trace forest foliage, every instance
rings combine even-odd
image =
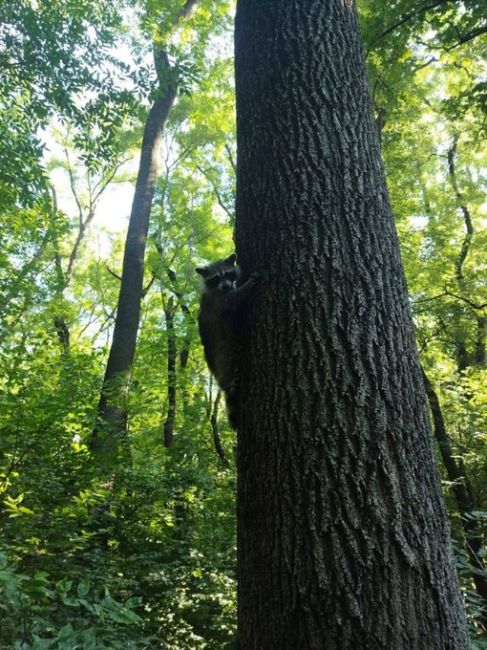
[[[0,8],[0,648],[234,648],[236,599],[235,566],[235,438],[227,423],[222,399],[205,366],[196,326],[199,286],[194,267],[233,251],[235,151],[232,39],[233,2],[229,0],[83,0],[5,0]],[[360,0],[358,4],[371,92],[406,274],[452,532],[474,649],[487,647],[485,634],[487,494],[486,360],[487,138],[486,21],[483,3]],[[124,241],[144,125],[161,85],[177,78],[177,97],[164,128],[161,158],[146,247],[144,287],[136,356],[124,394],[128,422],[115,463],[106,464],[91,444],[120,287]],[[167,77],[154,67],[154,51],[167,55]],[[192,12],[175,26],[183,5],[190,3]]]

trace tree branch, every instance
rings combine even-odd
[[[116,174],[124,164],[130,160],[130,157],[127,157],[116,162],[113,167],[109,172],[104,175],[101,175],[99,181],[95,182],[92,192],[93,200],[93,204],[96,204],[98,200],[102,194],[109,184],[113,181]]]
[[[208,181],[211,185],[214,193],[217,199],[217,201],[220,206],[228,216],[231,222],[235,221],[234,220],[234,216],[231,210],[226,206],[221,197],[219,190],[214,182],[210,177],[208,173],[201,167],[198,164],[197,166],[196,166],[198,170]]]
[[[455,298],[464,302],[468,305],[473,309],[478,310],[482,310],[486,308],[487,308],[487,303],[478,304],[462,296],[460,296],[450,291],[446,290],[444,295],[450,296]]]
[[[372,45],[375,45],[378,41],[382,39],[390,33],[410,20],[425,13],[431,9],[435,9],[439,6],[447,4],[449,2],[455,2],[458,0],[437,0],[432,3],[419,8],[411,13],[407,14],[401,18],[395,23],[386,28],[384,31],[373,40]]]
[[[452,297],[456,299],[460,300],[464,302],[473,309],[478,310],[482,310],[487,308],[487,303],[483,303],[479,304],[472,301],[464,297],[445,289],[443,293],[430,297],[431,298],[419,299],[411,302],[413,305],[418,304],[425,303],[440,299],[446,297]]]
[[[225,143],[225,149],[227,153],[228,158],[233,170],[235,177],[236,175],[236,163],[233,157],[233,153],[229,145]]]
[[[78,209],[78,215],[79,223],[81,226],[83,219],[83,211],[78,194],[78,191],[76,186],[76,182],[70,160],[69,153],[65,144],[63,145],[66,161],[66,168],[67,170],[72,194]]]
[[[464,289],[463,265],[468,255],[474,232],[473,224],[470,212],[462,194],[458,186],[456,175],[455,159],[459,135],[455,134],[452,144],[447,153],[449,176],[451,185],[456,197],[458,205],[463,213],[466,230],[466,234],[462,243],[461,249],[455,264],[455,268],[457,280],[460,287]]]
[[[155,41],[153,43],[153,55],[155,68],[160,87],[164,89],[167,79],[167,75],[171,68],[167,52],[164,45],[163,45]],[[197,6],[200,0],[186,0],[181,8],[176,14],[171,26],[171,33],[174,33],[182,21],[190,17]]]
[[[145,288],[143,288],[142,293],[142,297],[145,297],[156,279],[156,275],[153,274],[150,280]]]
[[[471,564],[474,569],[472,573],[472,578],[478,593],[482,598],[485,606],[487,602],[487,578],[482,559],[482,541],[477,520],[471,514],[477,507],[477,502],[462,459],[455,453],[451,438],[447,432],[439,399],[432,383],[421,366],[422,375],[431,413],[434,433],[447,473],[462,521],[462,525],[465,537],[465,547]],[[486,623],[486,615],[482,623]]]
[[[107,263],[106,266],[105,264],[106,268],[110,274],[118,280],[121,281],[122,278],[109,267]]]
[[[443,49],[448,52],[472,40],[478,36],[487,33],[487,25],[476,29],[460,37],[458,41],[455,44]]]
[[[164,446],[169,447],[172,445],[174,436],[174,426],[176,414],[177,401],[176,382],[176,374],[177,346],[174,320],[175,310],[174,299],[172,295],[164,306],[164,311],[166,323],[167,341],[167,371],[168,393],[168,406],[166,419],[163,426],[164,440]]]

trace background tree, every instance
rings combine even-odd
[[[98,408],[99,420],[94,430],[91,445],[105,465],[113,463],[118,451],[126,449],[124,444],[127,422],[126,402],[137,339],[140,315],[140,304],[143,294],[144,260],[150,215],[160,161],[160,152],[163,129],[179,88],[187,89],[194,71],[194,61],[189,63],[182,52],[172,65],[170,61],[171,42],[183,21],[190,17],[199,4],[198,0],[187,0],[183,3],[173,3],[162,16],[149,6],[146,21],[148,30],[152,32],[154,61],[157,78],[154,102],[148,114],[144,130],[138,175],[127,234],[116,319]],[[208,4],[202,8],[207,10],[206,24],[211,25],[214,16],[218,25],[218,4]],[[207,40],[208,34],[200,27],[197,34],[194,58]]]
[[[352,646],[399,647],[405,644],[466,649],[467,637],[431,441],[401,262],[380,159],[353,4],[348,2],[260,4],[239,0],[236,23],[236,66],[238,165],[237,188],[237,251],[245,272],[260,270],[264,276],[258,302],[252,310],[241,361],[241,403],[238,444],[239,646],[243,648],[311,648]]]
[[[423,364],[428,376],[428,394],[435,431],[445,469],[445,487],[451,513],[455,539],[464,545],[461,568],[467,598],[480,618],[487,610],[485,600],[485,552],[479,539],[485,532],[485,492],[477,479],[485,454],[485,437],[480,433],[485,427],[482,398],[486,362],[482,360],[485,301],[485,262],[481,253],[484,234],[481,227],[484,211],[485,180],[481,171],[485,163],[481,143],[485,137],[485,88],[482,75],[485,44],[485,25],[478,5],[473,2],[463,14],[444,3],[426,3],[421,6],[411,6],[405,2],[388,8],[385,12],[374,11],[373,4],[362,5],[361,19],[366,43],[367,61],[393,205],[398,226]],[[447,440],[440,434],[446,425]],[[460,492],[469,497],[458,499]]]
[[[143,288],[145,247],[149,225],[149,221],[159,164],[162,132],[176,95],[178,85],[177,72],[170,65],[166,42],[172,34],[165,23],[154,38],[153,48],[154,62],[157,78],[156,96],[147,117],[144,130],[138,175],[125,247],[120,291],[112,343],[109,354],[98,409],[101,425],[96,426],[93,434],[92,448],[100,452],[99,457],[106,459],[117,453],[118,448],[124,448],[123,442],[126,426],[126,407],[124,406],[136,344]],[[177,28],[180,21],[188,17],[197,5],[198,0],[187,0],[182,6],[172,10],[173,30]]]
[[[119,287],[120,261],[123,244],[118,235],[107,236],[94,218],[95,231],[86,232],[60,306],[57,294],[60,285],[55,263],[57,250],[66,270],[77,236],[77,206],[62,201],[61,190],[56,211],[45,173],[45,222],[34,209],[28,220],[19,220],[21,205],[2,203],[7,217],[1,271],[12,300],[3,320],[0,438],[0,524],[2,531],[0,609],[9,626],[2,626],[1,643],[63,647],[165,647],[169,648],[228,647],[234,634],[235,584],[233,573],[234,525],[232,516],[233,468],[223,468],[212,441],[212,431],[206,415],[209,398],[203,358],[195,343],[197,334],[190,321],[174,319],[181,355],[189,339],[192,352],[177,379],[181,407],[176,416],[174,443],[167,455],[162,445],[161,424],[168,392],[167,374],[163,371],[167,340],[161,298],[161,287],[172,296],[173,282],[160,268],[176,272],[177,293],[184,293],[184,304],[194,313],[197,303],[196,257],[220,256],[231,246],[231,229],[222,222],[213,187],[197,169],[216,164],[227,124],[231,121],[233,101],[231,90],[220,81],[218,89],[205,79],[231,70],[231,61],[215,52],[207,64],[203,55],[213,28],[222,30],[229,21],[225,3],[202,2],[202,13],[177,45],[181,88],[188,91],[191,84],[191,51],[200,56],[204,90],[183,97],[168,132],[174,141],[173,156],[198,148],[168,182],[167,201],[162,202],[163,182],[156,186],[157,206],[151,240],[162,244],[164,259],[152,244],[146,290],[154,272],[157,277],[148,290],[142,316],[142,337],[129,407],[132,418],[131,463],[120,468],[116,490],[111,481],[93,474],[93,458],[87,446],[96,416],[96,400]],[[129,44],[140,67],[136,72],[127,64],[127,84],[138,82],[134,96],[144,98],[148,83],[144,58],[147,47],[141,44],[134,20],[147,20],[146,12],[129,14],[132,39],[127,38],[127,22],[121,30],[120,51]],[[93,134],[87,131],[85,139],[76,138],[67,144],[70,160],[84,159],[74,172],[79,177],[87,164],[87,191],[107,170],[89,142]],[[137,103],[126,133],[113,144],[127,156],[139,142],[143,113]],[[70,354],[60,356],[52,317],[54,306],[61,309],[70,330]],[[110,130],[110,121],[97,123],[100,141]],[[222,431],[222,444],[231,450],[231,432]],[[139,616],[147,605],[154,613],[147,619]],[[165,9],[170,20],[169,6],[156,4],[151,9]],[[53,107],[49,115],[60,117],[59,107]],[[46,169],[39,150],[38,167]],[[86,197],[78,190],[81,205]]]

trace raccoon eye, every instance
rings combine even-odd
[[[234,282],[236,281],[237,277],[237,275],[235,271],[226,271],[224,275],[226,279],[231,281]]]
[[[214,289],[218,287],[221,279],[219,276],[214,276],[206,280],[206,286],[211,289]]]

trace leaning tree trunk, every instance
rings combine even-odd
[[[447,432],[439,399],[437,394],[429,378],[422,368],[422,374],[431,413],[434,433],[447,474],[460,516],[465,539],[465,549],[472,569],[472,580],[479,596],[483,599],[484,613],[481,624],[487,632],[487,576],[483,560],[483,542],[479,522],[475,516],[475,510],[479,509],[471,483],[467,475],[463,460],[456,457],[452,442]]]
[[[159,94],[150,109],[144,130],[138,174],[124,251],[123,266],[115,325],[98,407],[98,421],[91,438],[91,447],[105,466],[111,465],[116,458],[119,450],[125,448],[126,422],[127,418],[126,403],[132,363],[134,359],[140,316],[140,308],[143,292],[144,260],[150,215],[160,159],[160,148],[164,126],[174,101],[177,90],[177,72],[171,67],[167,52],[154,42],[154,61],[159,84]],[[189,18],[200,0],[184,0],[179,11],[174,15],[173,28],[177,29],[182,19]]]
[[[395,229],[389,203],[369,95],[354,5],[351,0],[289,0],[285,2],[238,0],[236,23],[236,71],[238,154],[236,239],[239,261],[245,274],[260,271],[261,282],[243,325],[239,383],[238,464],[238,560],[239,604],[238,643],[241,650],[460,649],[468,648],[464,614],[451,551],[450,538],[428,422],[427,409]]]
[[[144,260],[150,214],[159,164],[161,140],[165,123],[175,98],[176,90],[176,82],[170,82],[163,93],[155,100],[148,116],[144,131],[138,175],[124,251],[123,266],[115,325],[98,408],[99,423],[94,430],[92,438],[92,449],[106,460],[116,454],[119,448],[120,438],[124,436],[126,425],[126,411],[125,402],[131,367],[134,358],[140,315],[140,308],[143,290]]]

